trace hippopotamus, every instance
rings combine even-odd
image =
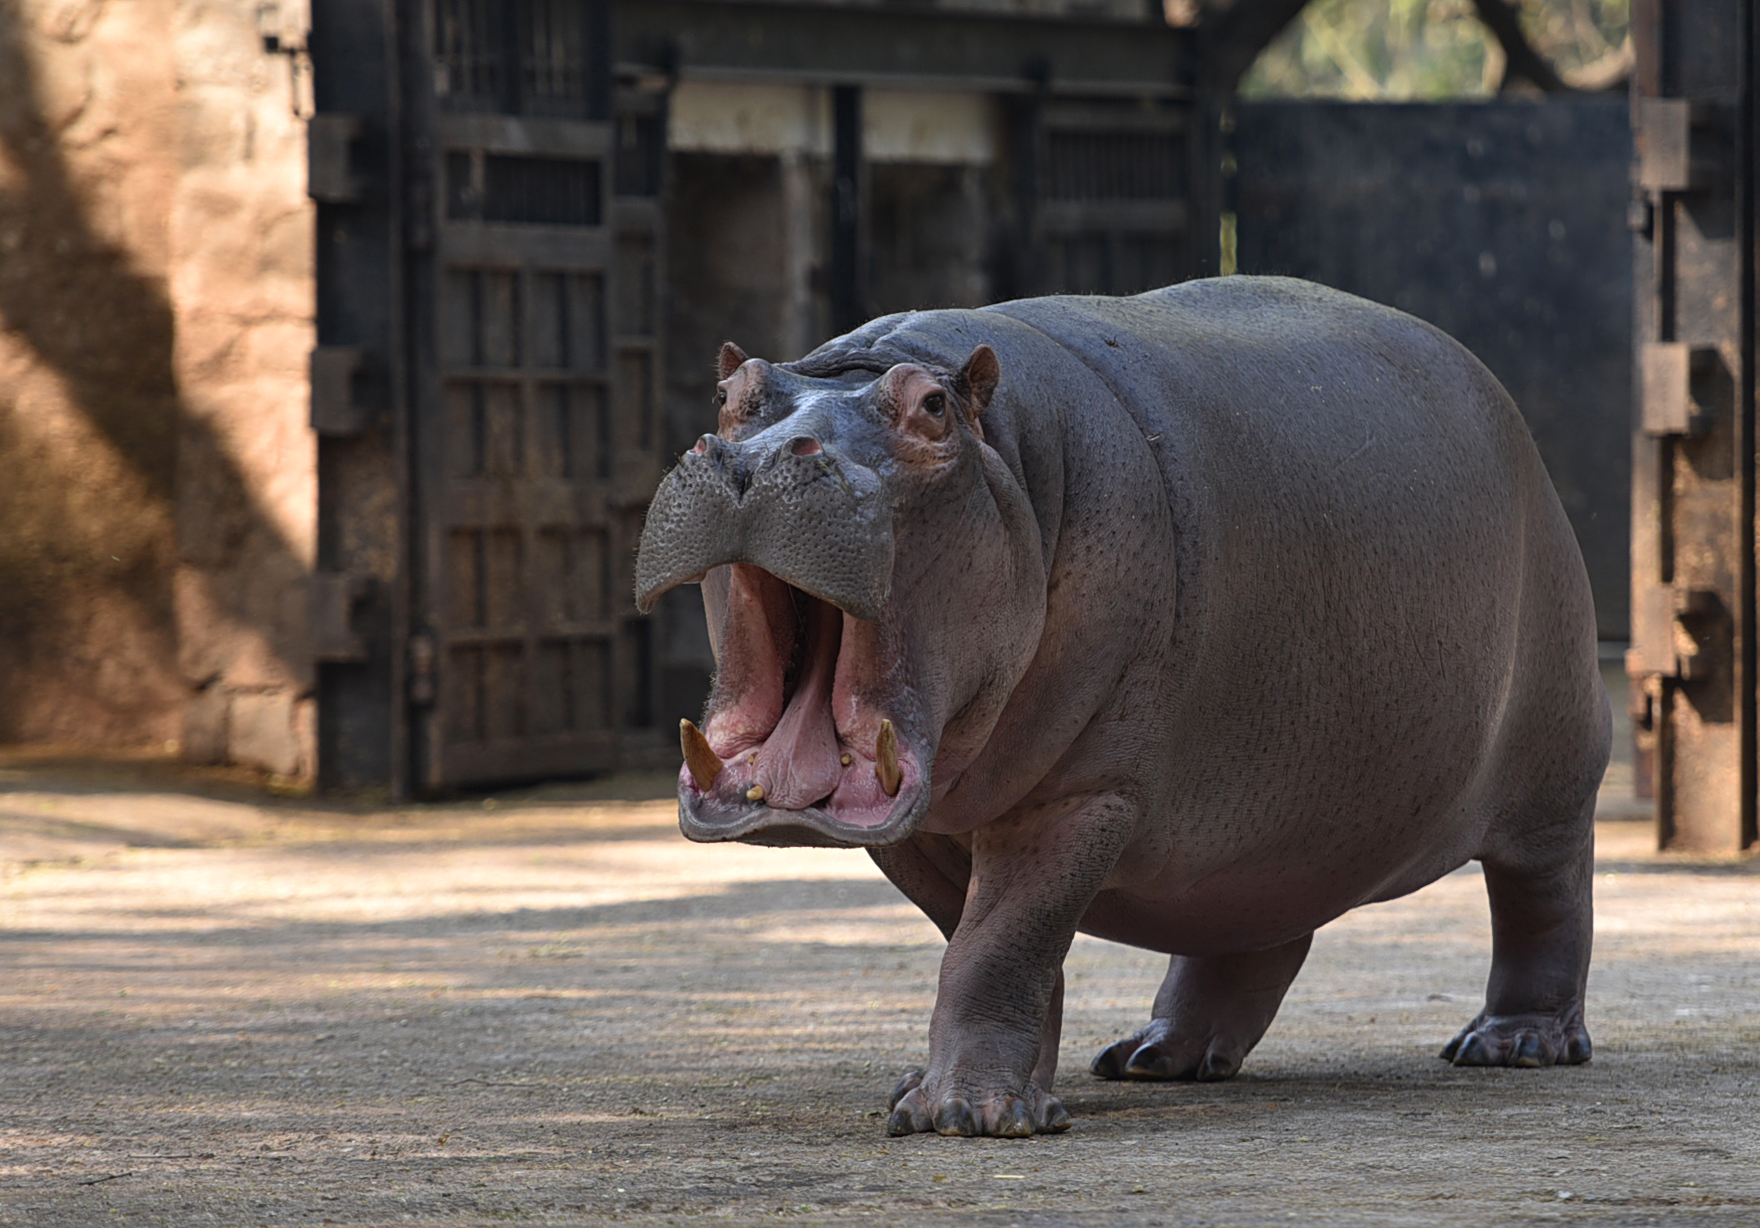
[[[1583,996],[1591,946],[1593,805],[1610,746],[1590,589],[1574,536],[1515,403],[1484,366],[1442,331],[1400,312],[1298,280],[1230,275],[1126,297],[1053,297],[885,316],[780,365],[721,348],[717,423],[662,481],[648,511],[635,572],[639,607],[680,583],[699,582],[717,668],[702,723],[681,723],[680,826],[690,840],[859,847],[946,935],[926,1062],[893,1089],[889,1131],[1016,1137],[1067,1129],[1071,1118],[1055,1094],[1065,954],[1077,931],[1169,955],[1145,1025],[1092,1059],[1101,1079],[1229,1078],[1265,1033],[1320,927],[1354,907],[1407,895],[1473,859],[1482,864],[1494,931],[1485,1006],[1440,1053],[1458,1066],[1543,1067],[1589,1060]]]

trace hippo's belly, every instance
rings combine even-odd
[[[1173,897],[1153,898],[1122,890],[1102,891],[1077,926],[1081,933],[1170,955],[1201,956],[1270,949],[1309,934],[1360,904],[1399,897],[1417,889],[1468,860],[1464,854],[1451,859],[1429,858],[1381,881],[1364,883],[1364,876],[1266,873],[1262,870],[1216,875]]]
[[[1307,935],[1357,906],[1407,895],[1468,862],[1480,842],[1488,816],[1478,789],[1469,787],[1442,804],[1414,809],[1400,804],[1384,809],[1358,801],[1359,810],[1380,810],[1373,822],[1316,822],[1311,810],[1305,822],[1285,815],[1264,816],[1221,839],[1207,840],[1202,825],[1174,824],[1175,839],[1160,857],[1149,851],[1154,838],[1125,858],[1079,923],[1080,932],[1172,955],[1203,955],[1268,949]]]

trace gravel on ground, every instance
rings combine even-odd
[[[883,1098],[900,1071],[923,1060],[941,939],[858,852],[690,846],[678,834],[667,782],[635,777],[418,807],[323,804],[150,759],[99,762],[12,751],[0,758],[0,1224],[48,1228],[125,1225],[749,1223],[980,1225],[1760,1225],[1760,862],[1691,862],[1654,853],[1649,827],[1615,804],[1598,830],[1597,947],[1588,1008],[1596,1060],[1569,1070],[1455,1070],[1435,1052],[1479,1007],[1490,947],[1482,877],[1470,866],[1405,899],[1359,910],[1323,930],[1277,1021],[1238,1077],[1222,1084],[1112,1085],[1087,1075],[1091,1054],[1142,1023],[1163,962],[1153,955],[1082,937],[1070,953],[1061,1092],[1076,1122],[1069,1134],[1018,1141],[886,1136]]]

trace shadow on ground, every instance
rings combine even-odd
[[[0,764],[0,944],[5,1114],[0,1123],[0,1223],[59,1228],[96,1222],[266,1224],[745,1222],[1029,1225],[1442,1224],[1746,1225],[1759,1223],[1760,907],[1754,863],[1690,864],[1656,857],[1641,824],[1604,823],[1590,1017],[1598,1056],[1583,1069],[1456,1071],[1433,1054],[1477,1010],[1490,947],[1482,880],[1470,867],[1407,899],[1358,911],[1324,930],[1278,1021],[1239,1077],[1222,1085],[1115,1085],[1084,1073],[1092,1052],[1140,1024],[1160,970],[1154,956],[1083,938],[1071,952],[1061,1091],[1077,1121],[1069,1135],[1018,1142],[884,1136],[884,1095],[899,1071],[922,1059],[941,940],[859,854],[686,844],[666,800],[617,800],[654,786],[627,782],[399,809],[322,806],[149,771],[119,782],[17,760]]]

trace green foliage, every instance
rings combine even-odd
[[[1488,96],[1496,92],[1503,73],[1504,55],[1496,40],[1478,20],[1471,0],[1314,0],[1266,50],[1241,82],[1241,94],[1250,97],[1294,96],[1396,101]],[[1628,0],[1521,0],[1523,26],[1532,45],[1570,82],[1588,87],[1600,87],[1621,72],[1628,56]]]

